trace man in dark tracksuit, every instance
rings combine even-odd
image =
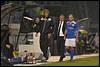
[[[65,26],[64,15],[60,15],[59,20],[57,23],[57,29],[56,27],[57,35],[57,43],[58,53],[60,56],[59,62],[60,61],[62,61],[65,56],[64,57],[65,47],[65,42],[64,38]]]
[[[48,42],[49,44],[48,40],[50,39],[51,34],[53,31],[53,26],[54,28],[52,18],[51,19],[48,15],[50,14],[49,13],[48,9],[44,9],[44,13],[43,11],[44,16],[41,17],[39,23],[37,25],[37,31],[36,35],[37,37],[37,33],[40,32],[40,47],[43,53],[43,55],[45,58],[45,60],[48,60]]]

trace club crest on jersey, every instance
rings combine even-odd
[[[74,26],[74,24],[71,25]]]

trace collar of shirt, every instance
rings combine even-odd
[[[66,22],[72,24],[72,23],[76,24],[76,22],[74,21],[69,22],[71,21]]]
[[[61,23],[65,21],[59,21]]]
[[[64,36],[63,31],[62,33],[63,23],[65,21],[61,21],[63,22],[60,22],[61,27],[60,28],[59,36]]]

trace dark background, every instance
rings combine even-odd
[[[30,3],[35,3],[39,5],[40,7],[47,8],[50,10],[50,15],[54,17],[56,17],[60,15],[60,14],[64,14],[66,18],[67,18],[70,13],[71,13],[75,16],[76,20],[84,18],[89,18],[89,23],[87,23],[88,25],[89,31],[94,32],[99,32],[99,1],[30,1]],[[11,2],[15,2],[15,1],[1,1],[1,5]],[[21,1],[16,1],[17,2],[15,3],[19,2]]]

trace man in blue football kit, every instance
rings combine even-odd
[[[74,52],[74,47],[76,47],[76,42],[78,42],[78,28],[77,24],[74,20],[74,18],[72,14],[70,14],[69,17],[69,21],[67,21],[65,27],[66,27],[65,34],[64,39],[65,37],[65,46],[67,51],[70,55],[70,60],[73,60]]]

